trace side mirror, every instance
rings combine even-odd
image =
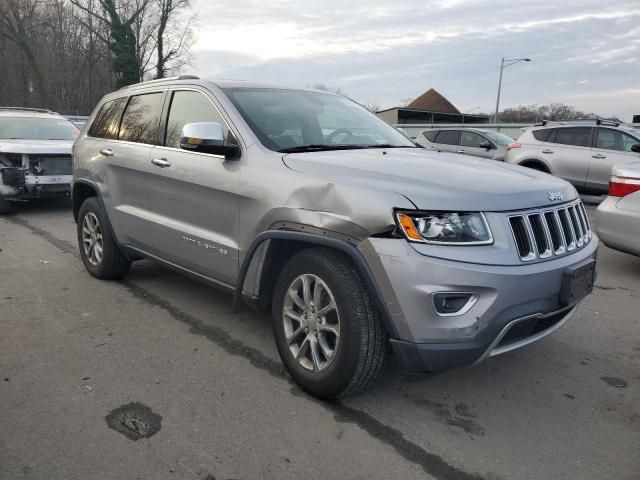
[[[234,159],[238,158],[240,150],[238,145],[226,141],[224,135],[224,130],[221,124],[216,122],[199,122],[185,124],[182,129],[180,140],[180,146],[182,149],[218,155],[222,155],[227,159]]]
[[[483,141],[479,143],[479,145],[480,148],[484,148],[488,150],[494,149],[496,147],[490,141],[486,140]]]
[[[635,144],[631,145],[631,151],[638,153],[640,153],[640,143]]]

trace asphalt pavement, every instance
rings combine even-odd
[[[340,402],[322,402],[305,395],[291,382],[280,363],[273,341],[269,317],[246,308],[232,314],[230,296],[146,261],[136,263],[124,281],[98,281],[87,274],[77,253],[75,226],[68,201],[25,203],[12,216],[0,217],[0,479],[316,479],[606,479],[640,479],[640,259],[601,246],[596,291],[582,303],[575,317],[552,336],[518,351],[493,358],[481,364],[433,376],[403,374],[392,359],[373,388]]]

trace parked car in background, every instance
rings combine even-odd
[[[70,187],[72,176],[72,164],[71,151],[72,145],[79,133],[78,127],[62,116],[48,110],[36,109],[0,107],[0,213],[9,213],[13,202],[24,201],[29,199],[62,196],[70,196]]]
[[[640,162],[613,166],[608,197],[600,204],[596,212],[596,228],[600,237],[606,245],[614,249],[640,256]]]
[[[81,258],[90,275],[106,280],[126,275],[132,262],[145,257],[234,293],[236,305],[240,299],[272,315],[275,342],[284,365],[300,386],[317,397],[332,398],[351,394],[371,384],[383,367],[389,343],[403,368],[410,371],[440,371],[477,362],[521,347],[554,332],[572,317],[579,303],[593,288],[597,245],[576,190],[564,180],[515,166],[452,154],[425,151],[383,120],[351,100],[329,92],[263,86],[244,82],[199,80],[190,76],[141,83],[109,94],[100,103],[74,146],[73,209]]]
[[[495,160],[503,161],[509,144],[513,143],[514,139],[501,133],[483,129],[469,128],[450,129],[428,129],[419,133],[415,140],[415,142],[427,149],[448,152],[452,152]]]
[[[545,122],[527,130],[509,147],[506,158],[506,162],[524,166],[549,173],[569,181],[580,191],[585,193],[606,194],[613,165],[640,161],[640,130],[619,123],[600,120],[571,122]]]

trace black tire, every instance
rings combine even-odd
[[[2,198],[0,198],[0,215],[8,214],[11,213],[12,207],[12,203]]]
[[[545,173],[550,173],[548,169],[543,165],[537,162],[524,162],[520,164],[520,165],[531,169]]]
[[[369,386],[378,376],[384,365],[387,352],[387,333],[380,320],[379,315],[367,287],[351,260],[345,254],[326,248],[310,248],[298,252],[289,260],[280,274],[275,288],[272,311],[275,340],[281,358],[288,371],[298,385],[311,395],[324,399],[332,399],[350,395]],[[283,318],[283,311],[288,289],[297,278],[305,274],[314,275],[323,281],[330,290],[336,303],[340,326],[340,338],[331,361],[325,370],[310,371],[302,366],[291,351],[287,343]]]
[[[90,197],[83,202],[78,212],[77,231],[78,243],[82,260],[88,272],[93,276],[100,279],[117,279],[123,277],[129,270],[132,262],[122,253],[115,241],[110,230],[106,214],[98,201],[96,197]],[[94,214],[98,221],[100,229],[102,244],[102,256],[100,260],[97,264],[93,264],[90,260],[83,244],[83,226],[86,215]]]

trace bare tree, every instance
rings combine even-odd
[[[381,110],[381,108],[379,104],[375,101],[369,101],[367,102],[361,104],[361,105],[366,108],[370,111],[374,113],[376,113]]]
[[[47,96],[47,90],[40,67],[36,59],[33,35],[36,29],[37,17],[42,4],[41,0],[4,0],[0,5],[0,35],[14,44],[22,54],[21,70],[23,85],[22,91],[23,101],[27,105],[31,104],[31,92],[35,91],[40,101],[44,102]]]
[[[194,18],[188,18],[184,26],[179,25],[175,20],[176,15],[190,6],[190,0],[155,0],[159,11],[159,18],[156,35],[156,51],[157,55],[156,66],[156,78],[164,78],[172,61],[185,57],[185,49],[189,47],[192,41],[191,30],[191,25]]]

